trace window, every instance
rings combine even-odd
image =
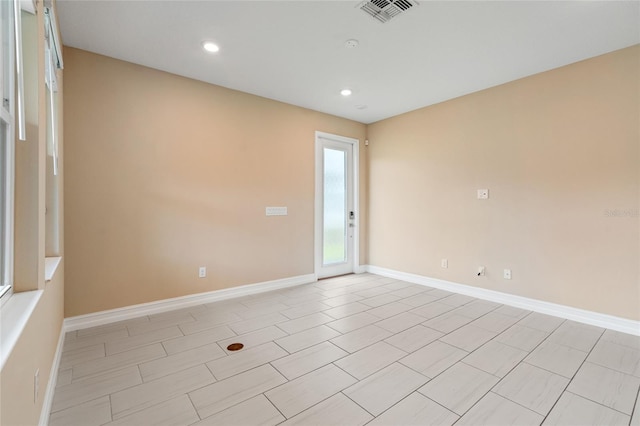
[[[14,11],[13,7],[14,2],[0,1],[0,93],[1,97],[0,114],[0,295],[3,301],[7,299],[13,283],[13,235],[14,147],[14,110],[14,56],[13,17]]]

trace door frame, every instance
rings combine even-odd
[[[314,233],[314,271],[316,279],[325,277],[319,275],[322,268],[322,235],[323,213],[322,191],[323,175],[323,164],[321,160],[323,157],[322,143],[321,139],[349,144],[352,146],[352,163],[351,165],[353,173],[353,207],[355,214],[353,234],[353,247],[351,272],[355,273],[359,272],[360,266],[359,260],[360,250],[360,234],[359,230],[360,224],[359,191],[359,140],[352,138],[319,131],[315,131],[315,210]]]

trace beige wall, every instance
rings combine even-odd
[[[374,265],[633,319],[640,320],[639,235],[640,47],[636,46],[378,122],[368,127],[370,170],[369,261]],[[490,200],[476,200],[476,189],[490,188]],[[487,266],[487,277],[474,276],[479,265]],[[513,280],[502,279],[502,269],[512,268]],[[449,269],[439,267],[442,258],[449,259]],[[625,217],[611,217],[618,209]]]
[[[314,134],[316,130],[361,139],[361,175],[366,177],[365,125],[67,47],[65,54],[65,217],[66,274],[65,315],[70,316],[168,298],[301,275],[314,273]],[[265,206],[289,206],[287,217],[265,217]],[[361,179],[361,206],[366,206],[366,179]],[[208,277],[196,278],[199,265],[208,267]],[[366,235],[362,235],[361,246],[366,249]],[[367,260],[365,249],[360,262]]]
[[[54,357],[63,322],[64,276],[63,265],[60,265],[53,280],[47,283],[44,292],[19,339],[0,374],[0,424],[6,426],[36,425],[39,421],[45,394],[48,384]],[[34,372],[39,369],[39,393],[37,398],[34,402]]]

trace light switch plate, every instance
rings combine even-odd
[[[287,207],[266,207],[266,216],[284,216],[288,215],[288,211]]]

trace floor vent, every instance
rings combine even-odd
[[[370,16],[382,23],[388,22],[388,21],[415,6],[420,4],[414,0],[366,0],[358,5],[358,7]]]

